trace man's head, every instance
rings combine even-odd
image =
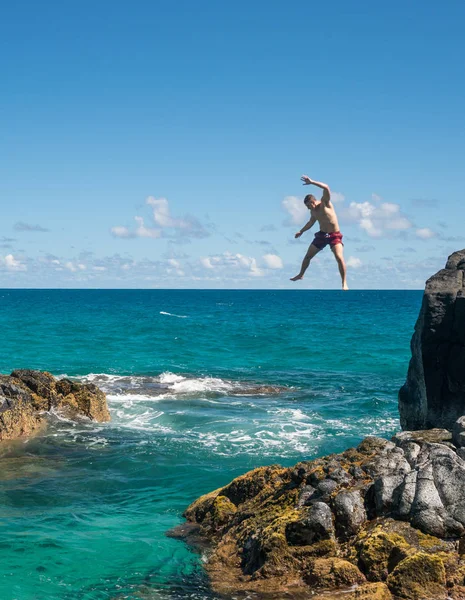
[[[318,204],[318,202],[316,198],[312,194],[308,194],[304,199],[304,203],[307,207],[310,210],[315,208]]]

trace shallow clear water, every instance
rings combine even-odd
[[[409,343],[421,301],[422,292],[400,291],[198,291],[0,290],[1,372],[7,373],[16,368],[35,368],[94,382],[106,391],[113,420],[107,424],[75,424],[55,418],[47,433],[32,440],[4,444],[0,449],[0,599],[97,600],[110,598],[195,599],[213,598],[201,570],[201,557],[179,541],[166,536],[165,532],[182,521],[182,512],[192,500],[256,466],[274,463],[290,465],[299,460],[341,450],[360,441],[366,435],[389,436],[398,429],[397,392],[405,377],[409,358]],[[277,390],[263,390],[263,386],[275,386]]]

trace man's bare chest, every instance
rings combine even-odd
[[[328,222],[332,222],[335,218],[335,212],[332,208],[328,208],[323,206],[319,206],[312,211],[312,216],[319,221]]]

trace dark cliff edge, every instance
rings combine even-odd
[[[405,385],[401,389],[399,395],[399,410],[402,430],[414,430],[438,427],[452,429],[456,420],[465,413],[465,281],[464,277],[465,265],[465,249],[451,255],[445,267],[429,279],[426,284],[422,305],[411,342],[412,356]]]

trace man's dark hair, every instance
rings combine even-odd
[[[309,194],[305,196],[304,201],[305,204],[309,203],[312,200],[316,201],[315,195]]]

